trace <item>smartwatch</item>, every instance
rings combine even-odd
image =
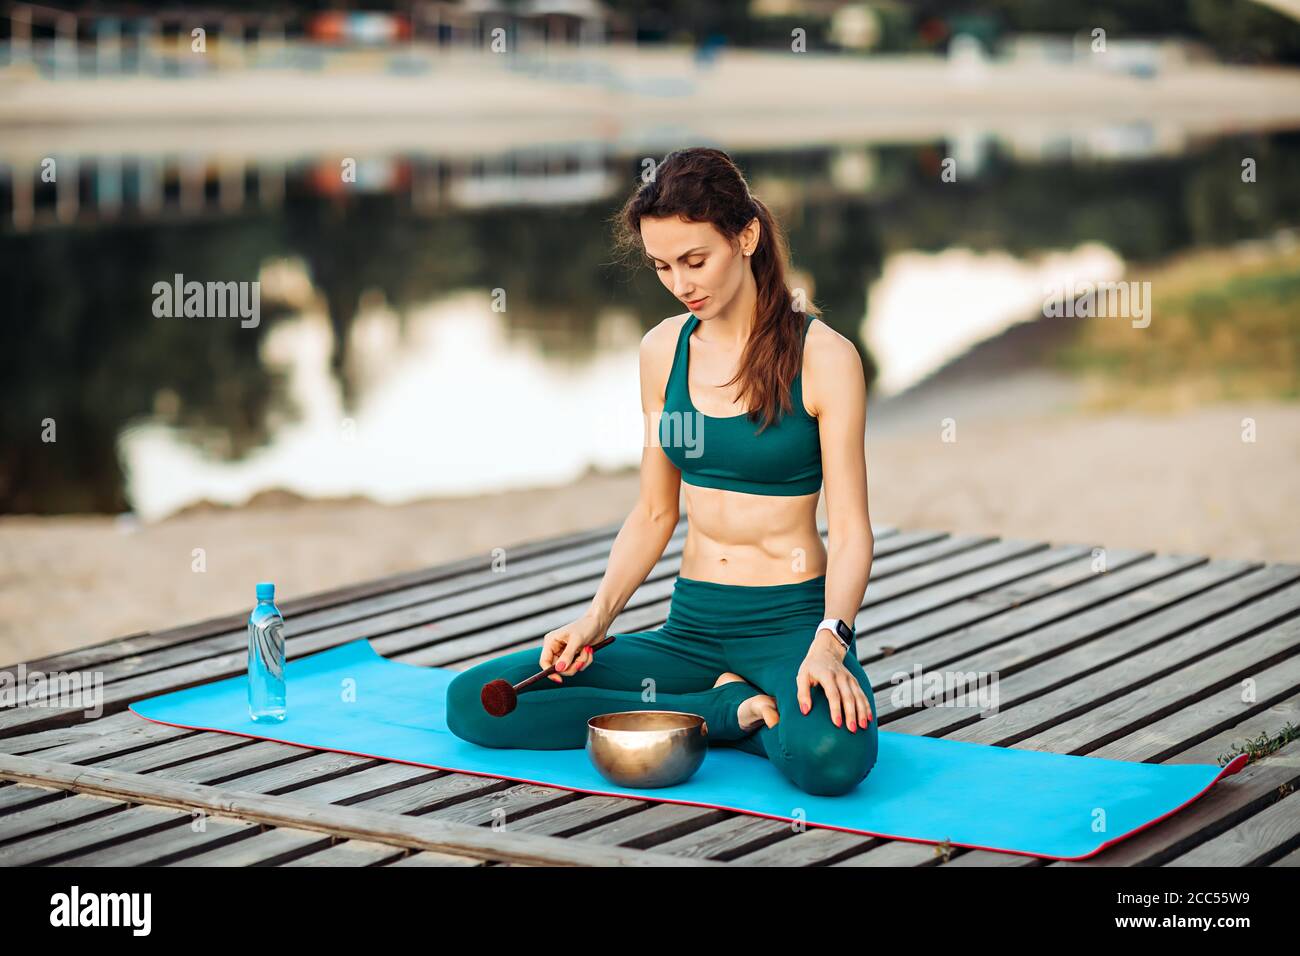
[[[827,618],[818,625],[817,632],[827,628],[843,646],[845,651],[847,652],[854,637],[854,630],[842,620],[834,618]]]

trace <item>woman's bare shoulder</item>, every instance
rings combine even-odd
[[[805,341],[807,362],[821,365],[840,366],[856,363],[861,367],[861,358],[858,350],[852,341],[816,316],[808,329]]]
[[[662,347],[666,340],[675,343],[685,322],[689,319],[691,313],[686,312],[662,319],[645,333],[641,341],[643,346],[648,346],[652,349]]]
[[[865,375],[861,356],[855,344],[820,318],[815,318],[808,330],[805,341],[804,370],[804,393],[805,409],[819,415],[825,406],[819,383],[836,382],[838,387],[831,394],[845,394],[844,384],[855,381],[865,384]]]
[[[684,324],[690,318],[690,312],[678,315],[666,317],[644,333],[640,345],[640,360],[643,379],[647,379],[654,383],[657,394],[662,397],[665,391],[676,349],[677,342]]]
[[[641,356],[653,362],[666,356],[672,356],[685,321],[689,319],[691,313],[687,312],[679,315],[668,316],[646,331],[641,340]]]

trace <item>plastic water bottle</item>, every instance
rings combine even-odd
[[[255,721],[283,721],[286,715],[285,661],[286,655],[283,618],[274,602],[274,583],[264,582],[256,585],[257,604],[250,615],[248,622],[248,699],[250,716]]]

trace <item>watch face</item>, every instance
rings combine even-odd
[[[845,622],[839,621],[836,626],[843,640],[847,643],[851,641],[854,636],[853,632]]]

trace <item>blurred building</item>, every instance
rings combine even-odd
[[[399,11],[341,10],[278,12],[219,6],[167,6],[152,8],[123,2],[72,10],[35,3],[9,3],[6,9],[7,31],[0,33],[0,68],[50,77],[143,73],[181,75],[218,69],[270,66],[317,70],[342,62],[341,55],[354,51],[432,49],[447,47],[486,48],[495,37],[505,38],[507,50],[517,51],[554,45],[577,46],[630,38],[634,33],[633,19],[596,0],[526,0],[508,5],[498,0],[415,0]],[[196,46],[205,56],[193,57]],[[410,69],[409,61],[396,68]]]

